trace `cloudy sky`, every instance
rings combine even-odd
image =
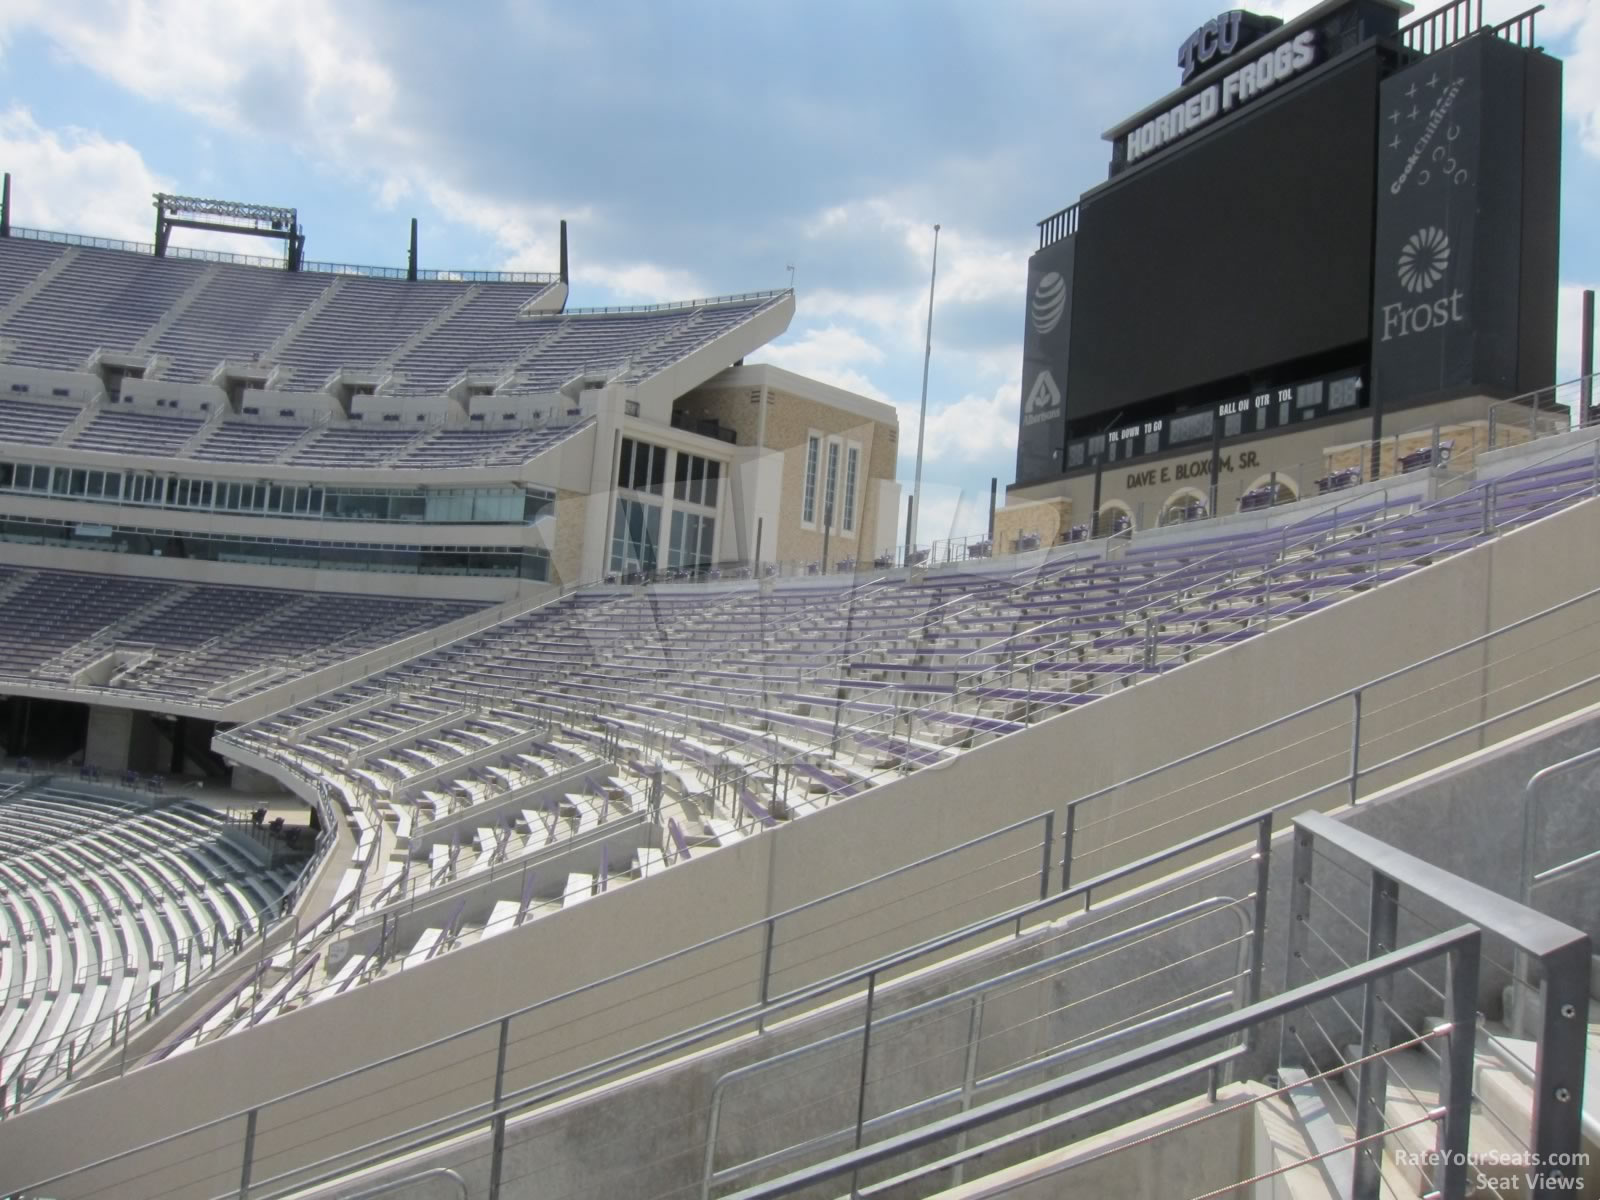
[[[786,286],[793,268],[799,307],[788,334],[758,357],[894,403],[901,411],[901,480],[912,477],[933,223],[942,223],[925,461],[922,539],[983,528],[990,477],[1013,477],[1025,270],[1037,222],[1104,178],[1109,149],[1099,133],[1177,84],[1176,45],[1222,6],[1217,0],[1138,0],[1115,6],[1078,0],[626,0],[425,3],[421,0],[0,0],[0,167],[12,172],[16,224],[150,241],[153,191],[166,190],[298,206],[313,259],[403,265],[409,217],[421,219],[424,266],[554,270],[558,217],[570,220],[574,305],[651,302]],[[1576,371],[1576,294],[1600,281],[1600,237],[1592,197],[1600,193],[1600,2],[1549,0],[1538,24],[1545,47],[1566,60],[1562,379]],[[1485,0],[1492,20],[1520,12],[1531,0]],[[1276,0],[1249,7],[1291,16],[1308,0]]]

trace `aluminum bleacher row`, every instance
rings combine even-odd
[[[208,696],[226,694],[229,700],[469,614],[483,606],[475,602],[307,592],[0,566],[0,677],[159,697],[186,703],[205,703]],[[80,679],[82,670],[115,654],[119,658],[107,679]]]
[[[275,915],[294,880],[295,866],[266,867],[222,836],[219,815],[188,800],[138,797],[49,778],[0,776],[0,1092],[14,1102],[67,1079],[70,1071],[110,1045],[130,1016],[139,1021],[234,951],[265,917]]]
[[[511,372],[510,393],[553,392],[581,373],[645,380],[782,300],[782,292],[704,301],[639,312],[548,313],[531,310],[555,282],[412,281],[213,263],[11,237],[0,240],[0,338],[9,346],[4,361],[24,366],[83,370],[96,350],[155,356],[152,378],[207,383],[224,361],[277,368],[274,386],[315,391],[340,369],[384,374],[395,393],[437,395],[468,370],[503,376]],[[72,443],[90,449],[119,448],[105,439],[136,431],[101,426],[99,434]]]
[[[582,591],[374,675],[362,682],[223,734],[218,740],[342,793],[360,834],[340,892],[347,914],[331,941],[345,941],[338,966],[297,981],[296,1000],[376,977],[808,812],[1168,671],[1460,551],[1595,492],[1595,456],[1537,464],[1427,504],[1367,496],[1288,525],[1223,534],[1197,525],[1194,536],[1143,547],[1133,542],[1066,547],[1024,569],[998,562],[917,578],[796,580],[793,587],[739,583]],[[392,937],[388,915],[434,903],[429,923]],[[608,855],[579,853],[587,836],[611,842]],[[648,820],[643,842],[628,821]]]

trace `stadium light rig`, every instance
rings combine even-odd
[[[155,255],[165,257],[172,228],[189,228],[276,239],[285,242],[287,250],[287,269],[294,272],[300,269],[304,245],[304,233],[299,225],[296,209],[225,200],[157,193],[153,201],[156,212]],[[196,219],[205,217],[218,218],[214,220]]]

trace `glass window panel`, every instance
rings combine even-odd
[[[708,460],[706,464],[705,491],[703,502],[707,507],[715,508],[718,502],[718,484],[721,464],[715,460]]]
[[[838,443],[830,443],[828,449],[824,499],[824,520],[829,526],[833,525],[835,517],[833,506],[836,489],[838,469]]]
[[[847,451],[847,464],[844,488],[842,527],[845,532],[853,532],[855,527],[855,499],[857,483],[859,452],[854,446]]]
[[[806,523],[813,523],[815,519],[815,500],[820,444],[819,439],[814,435],[808,437],[803,492],[802,521]]]

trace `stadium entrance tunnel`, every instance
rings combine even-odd
[[[136,710],[49,699],[12,696],[0,701],[0,731],[6,756],[12,760],[26,759],[36,766],[67,765],[116,772],[130,771],[231,783],[231,765],[209,748],[217,723],[199,718],[153,714]]]
[[[66,762],[82,754],[85,747],[89,712],[89,706],[80,703],[9,695],[0,704],[0,736],[4,737],[5,755],[12,760],[26,758],[39,762]]]

